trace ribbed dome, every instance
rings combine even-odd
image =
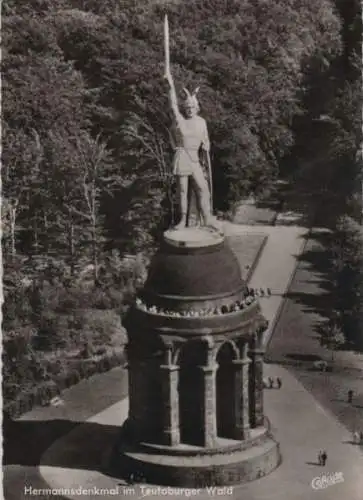
[[[243,290],[246,286],[242,280],[238,261],[229,246],[224,242],[202,248],[177,248],[165,242],[161,247],[152,260],[147,281],[144,290],[148,294],[172,298],[195,299],[230,296]]]

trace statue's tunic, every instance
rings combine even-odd
[[[199,150],[202,145],[204,149],[209,150],[209,141],[207,127],[205,120],[201,116],[196,116],[187,120],[186,118],[180,117],[176,132],[176,143],[177,145],[174,160],[174,166],[173,171],[174,175],[185,176],[192,175],[195,170],[201,168],[199,157]]]

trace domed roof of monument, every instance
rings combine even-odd
[[[145,291],[154,294],[169,297],[198,298],[216,296],[228,296],[241,290],[246,286],[241,277],[239,264],[234,254],[223,238],[219,237],[214,240],[206,241],[205,245],[198,244],[194,241],[184,242],[179,246],[171,239],[165,238],[163,243],[151,262],[148,277],[145,286]]]

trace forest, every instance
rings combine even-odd
[[[277,179],[286,178],[298,192],[302,177],[320,198],[322,190],[334,196],[334,213],[330,222],[332,283],[335,288],[334,319],[355,342],[361,325],[362,257],[361,53],[361,6],[359,0],[322,0],[318,2],[295,0],[197,0],[189,2],[150,0],[3,0],[2,256],[3,260],[3,389],[5,410],[12,414],[20,413],[36,401],[48,400],[62,388],[95,371],[98,359],[105,370],[122,360],[122,345],[126,341],[121,318],[145,278],[149,257],[155,248],[161,232],[175,219],[175,187],[171,169],[173,146],[167,90],[163,76],[163,16],[168,13],[171,32],[171,64],[177,89],[200,86],[201,113],[207,120],[211,139],[215,208],[220,216],[229,217],[240,200],[252,194],[259,199],[269,199]],[[314,159],[323,158],[317,170]]]

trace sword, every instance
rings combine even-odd
[[[213,193],[212,174],[212,170],[210,156],[209,151],[205,151],[207,159],[208,172],[209,176],[210,192],[210,198],[211,212],[213,215]]]

